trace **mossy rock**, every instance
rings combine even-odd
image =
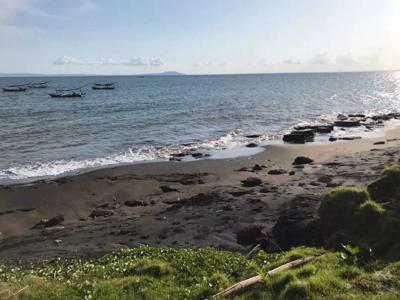
[[[396,166],[386,169],[383,173],[381,178],[372,183],[368,187],[368,191],[371,195],[372,199],[378,202],[384,202],[390,200],[395,200],[400,199],[400,165],[396,165]]]
[[[339,188],[341,189],[336,189],[326,194],[322,199],[319,211],[320,223],[322,232],[328,236],[337,231],[343,229],[347,229],[351,228],[354,221],[353,216],[359,210],[361,205],[369,200],[369,196],[367,190],[352,188]]]
[[[362,204],[361,204],[360,208],[355,212],[354,217],[354,224],[353,231],[358,234],[365,235],[374,235],[379,232],[379,227],[384,215],[385,211],[379,204],[371,200],[368,200]]]

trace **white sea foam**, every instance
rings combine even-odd
[[[255,139],[246,138],[240,130],[236,132],[232,132],[220,137],[219,139],[206,141],[185,145],[153,146],[144,146],[137,148],[130,148],[124,152],[114,154],[100,158],[96,158],[83,160],[60,160],[49,162],[41,162],[29,163],[21,165],[14,165],[6,169],[0,170],[0,180],[8,179],[15,180],[19,180],[31,178],[50,177],[80,170],[89,169],[107,166],[125,164],[139,162],[161,160],[166,160],[174,154],[181,153],[187,153],[195,151],[216,150],[230,149],[244,146],[251,140],[261,142],[270,139],[268,135],[261,136]]]
[[[323,115],[304,121],[299,122],[293,126],[277,134],[261,134],[253,138],[248,138],[245,133],[241,130],[230,132],[214,140],[207,140],[195,143],[180,145],[156,146],[146,145],[136,148],[130,148],[126,151],[109,155],[104,157],[81,160],[60,160],[49,162],[42,162],[28,163],[20,165],[14,165],[0,171],[0,180],[22,180],[26,179],[56,176],[73,172],[101,167],[148,161],[163,160],[168,160],[173,154],[184,153],[189,153],[196,151],[222,150],[243,147],[250,142],[255,142],[261,145],[266,144],[272,140],[280,139],[282,134],[291,130],[296,126],[302,126],[333,123],[337,115],[336,114]],[[353,128],[348,133],[354,133],[361,130],[361,128]],[[339,137],[344,132],[338,131]],[[370,115],[369,111],[364,114]]]

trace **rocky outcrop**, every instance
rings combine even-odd
[[[283,135],[283,140],[284,142],[297,143],[304,143],[313,141],[315,136],[315,132],[313,130],[309,129],[304,129],[306,130],[297,130],[291,132],[291,133]]]

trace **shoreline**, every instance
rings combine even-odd
[[[182,163],[170,162],[131,165],[105,168],[82,174],[26,184],[0,186],[0,226],[1,230],[0,259],[13,259],[42,260],[60,256],[87,258],[97,257],[124,247],[132,247],[144,244],[155,246],[183,247],[212,246],[219,249],[226,249],[246,252],[251,245],[242,243],[238,237],[239,232],[250,226],[260,226],[264,236],[270,236],[279,219],[286,214],[292,215],[296,222],[302,222],[302,216],[315,215],[321,195],[335,186],[361,186],[367,184],[379,176],[383,169],[398,162],[394,155],[400,150],[400,127],[384,129],[384,137],[339,142],[330,144],[274,145],[266,146],[264,151],[253,156],[233,159],[208,159]],[[296,156],[308,156],[315,161],[301,168],[291,165]],[[57,216],[63,216],[51,226],[37,226],[42,219],[51,219]],[[250,177],[260,178],[260,182],[250,187],[242,182]],[[291,208],[290,203],[300,198],[306,199],[300,208]],[[277,175],[269,174],[273,170]]]
[[[329,135],[323,134],[315,141],[302,144],[297,144],[285,143],[280,139],[264,141],[258,144],[257,142],[257,147],[246,147],[246,145],[223,149],[211,149],[195,148],[194,152],[185,150],[181,153],[188,152],[185,156],[179,157],[178,161],[173,158],[178,158],[175,154],[171,154],[170,159],[159,159],[109,164],[91,167],[80,168],[55,175],[38,176],[19,179],[0,179],[0,186],[9,186],[30,184],[34,184],[40,182],[48,182],[61,179],[65,177],[70,177],[79,176],[106,169],[122,168],[132,166],[137,166],[140,170],[142,165],[154,164],[177,163],[181,164],[205,161],[232,160],[245,159],[253,157],[266,151],[270,146],[312,146],[331,145],[346,142],[346,140],[338,140],[334,142],[327,141]],[[358,126],[353,133],[353,128],[346,128],[341,137],[348,138],[357,137],[361,140],[366,140],[384,138],[386,133],[400,127],[400,120],[392,119],[385,122],[382,127],[377,127],[370,131],[362,130]],[[199,157],[192,157],[191,153],[198,153],[203,154]],[[258,141],[258,137],[253,140]],[[289,128],[295,128],[295,125]]]

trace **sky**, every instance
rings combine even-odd
[[[272,73],[279,72],[328,72],[400,69],[400,0],[177,0],[16,0],[0,0],[0,73],[90,74],[135,74],[174,71],[190,74]]]

